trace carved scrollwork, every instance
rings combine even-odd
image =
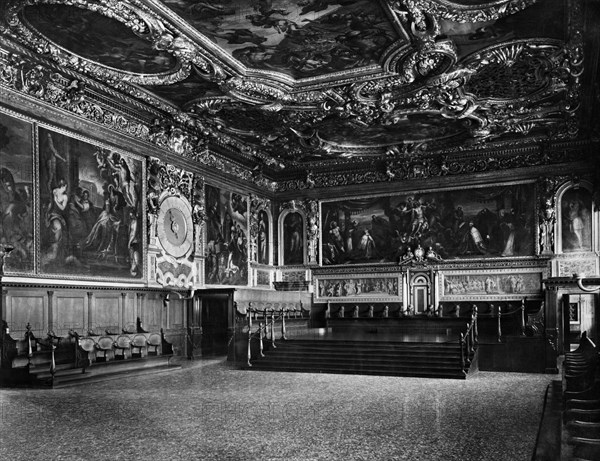
[[[148,180],[148,209],[152,212],[158,211],[158,200],[161,194],[167,193],[171,195],[183,195],[191,204],[193,200],[192,194],[194,183],[194,175],[191,173],[164,162],[157,158],[150,158],[147,167],[148,172],[147,176]]]

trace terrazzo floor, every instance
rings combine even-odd
[[[236,370],[222,359],[189,361],[183,369],[171,373],[141,376],[71,388],[48,390],[0,389],[0,460],[348,460],[463,460],[519,461],[531,459],[541,417],[545,388],[557,375],[480,372],[466,381],[430,379],[324,374],[281,373]]]

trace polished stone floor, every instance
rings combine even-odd
[[[531,459],[541,416],[545,389],[555,375],[480,372],[466,381],[429,379],[323,374],[280,373],[236,370],[221,359],[189,362],[181,370],[166,374],[147,375],[71,388],[48,390],[26,390],[0,389],[0,460],[7,460],[325,460],[450,460],[514,461]]]

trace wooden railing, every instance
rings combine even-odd
[[[463,370],[467,368],[467,366],[471,364],[471,358],[474,354],[478,343],[477,315],[477,308],[475,305],[472,312],[471,321],[466,324],[466,332],[460,332],[459,343],[461,354],[461,365]]]
[[[278,310],[269,310],[265,309],[261,310],[248,307],[246,316],[248,332],[247,335],[247,366],[252,367],[252,341],[258,339],[259,347],[259,356],[264,358],[264,340],[270,341],[271,348],[275,349],[277,347],[275,337],[276,323],[281,320],[281,336],[280,340],[286,340],[286,325],[285,323],[286,315],[291,315],[290,311],[286,310],[282,308]],[[253,326],[253,319],[263,319],[259,322],[258,329],[252,331]]]

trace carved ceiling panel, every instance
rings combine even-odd
[[[251,178],[314,177],[321,171],[351,161],[380,162],[382,174],[391,159],[447,156],[464,148],[483,149],[492,142],[513,142],[529,138],[557,140],[572,139],[578,135],[577,111],[580,103],[580,76],[583,71],[582,0],[224,0],[217,2],[180,0],[8,0],[1,8],[1,36],[56,64],[85,76],[149,107],[156,120],[150,130],[151,141],[194,159],[206,159],[211,145],[219,148],[213,163],[220,164],[219,154],[248,166]]]

